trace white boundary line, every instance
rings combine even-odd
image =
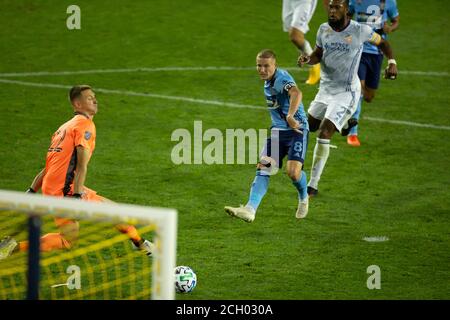
[[[146,97],[170,100],[209,105],[223,106],[233,108],[266,110],[266,108],[262,106],[249,105],[218,101],[214,100],[209,100],[197,99],[188,97],[164,95],[151,93],[145,93],[123,90],[115,90],[98,88],[94,88],[95,92],[132,96]],[[450,130],[450,126],[443,126],[431,124],[416,123],[414,122],[398,120],[393,120],[370,117],[364,117],[365,120],[388,123],[418,127],[442,130]],[[65,85],[45,83],[41,83],[29,82],[14,80],[0,79],[0,83],[11,84],[34,87],[47,88],[66,89],[66,90],[71,88],[71,86]]]
[[[450,126],[444,126],[429,124],[425,124],[412,122],[399,120],[390,120],[378,118],[370,117],[365,116],[364,119],[366,120],[378,122],[383,122],[395,124],[411,126],[427,128],[443,130],[450,130]]]
[[[192,71],[237,71],[241,70],[246,71],[251,70],[255,70],[255,67],[248,67],[207,66],[203,67],[175,67],[133,68],[103,69],[82,70],[66,71],[56,71],[22,72],[0,73],[0,77],[22,77],[45,76],[62,76],[69,75],[92,74],[118,73],[153,72],[164,72],[183,71],[187,72]],[[401,70],[400,69],[399,74],[423,76],[448,77],[450,76],[449,72],[418,71]],[[296,71],[303,72],[308,70],[304,68],[302,69],[297,67],[286,67],[285,69],[291,71]]]
[[[151,72],[158,72],[189,71],[226,71],[249,70],[256,70],[255,67],[225,67],[215,66],[208,66],[204,67],[164,67],[144,68],[146,67],[138,68],[130,68],[108,69],[77,70],[73,71],[60,71],[52,72],[48,71],[30,72],[0,73],[0,77],[19,77],[42,76],[55,76],[66,75],[89,74],[118,73]]]
[[[116,90],[97,88],[93,88],[96,92],[134,96],[146,97],[162,99],[180,101],[202,104],[209,105],[213,105],[224,106],[232,108],[259,109],[265,110],[266,109],[260,106],[246,105],[241,104],[210,100],[197,99],[188,97],[177,96],[173,96],[150,93],[143,93],[131,91],[121,90]],[[26,86],[47,88],[70,89],[70,86],[55,84],[38,83],[13,80],[0,79],[0,83],[14,84]]]

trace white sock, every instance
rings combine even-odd
[[[309,42],[305,39],[304,44],[304,53],[308,55],[310,55],[314,52],[313,51]]]
[[[318,183],[326,163],[329,155],[330,141],[329,139],[322,139],[318,138],[314,149],[313,160],[309,184],[307,185],[315,189],[318,189]]]

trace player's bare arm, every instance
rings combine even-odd
[[[376,33],[375,32],[369,42],[379,47],[380,49],[383,53],[388,59],[388,66],[385,71],[385,77],[386,79],[395,80],[397,76],[398,73],[396,63],[392,49],[388,41],[384,40],[379,34]]]
[[[76,147],[77,157],[77,164],[75,172],[74,181],[74,191],[73,193],[78,195],[82,195],[85,181],[87,173],[87,168],[90,157],[89,149],[82,146],[78,146]]]
[[[397,16],[397,17],[390,19],[391,24],[385,23],[383,27],[383,32],[387,34],[391,33],[397,30],[399,26],[399,22],[400,16]]]
[[[323,55],[323,49],[319,47],[316,46],[315,50],[313,52],[310,56],[303,54],[299,56],[297,63],[299,67],[303,67],[303,65],[307,64],[312,65],[316,65],[314,64],[320,63],[321,60]]]
[[[29,189],[27,190],[32,193],[38,192],[41,189],[44,176],[45,176],[45,168],[44,168],[36,175]]]
[[[298,129],[300,125],[298,121],[294,118],[294,116],[297,111],[302,100],[302,93],[296,86],[292,86],[288,91],[288,94],[290,98],[290,103],[288,113],[286,117],[286,119],[290,127],[294,129]]]

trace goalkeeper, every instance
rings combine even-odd
[[[75,113],[73,118],[59,127],[52,137],[50,146],[47,153],[45,169],[38,173],[27,192],[35,193],[41,189],[44,195],[62,197],[70,197],[88,201],[99,201],[103,202],[110,201],[84,185],[87,174],[87,169],[89,161],[95,148],[96,130],[93,118],[98,110],[98,106],[94,91],[88,85],[76,85],[69,91],[69,98]],[[56,217],[55,222],[60,232],[55,233],[48,233],[41,238],[40,247],[42,251],[48,251],[62,249],[70,249],[77,240],[79,232],[79,223],[74,220]],[[127,234],[135,247],[140,249],[150,256],[154,245],[149,241],[142,238],[134,226],[122,224],[115,227],[122,233]],[[15,252],[28,250],[28,241],[16,242],[12,237],[7,237],[0,244],[0,260]]]

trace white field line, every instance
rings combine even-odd
[[[98,88],[94,88],[95,92],[132,96],[147,97],[161,99],[180,101],[202,104],[209,105],[213,105],[224,106],[232,108],[259,109],[265,110],[266,109],[260,106],[246,105],[234,103],[225,102],[213,100],[206,100],[187,97],[177,96],[173,96],[150,93],[143,93],[131,91],[123,90],[115,90]],[[72,87],[70,86],[56,84],[40,83],[28,82],[12,80],[0,79],[0,83],[4,83],[35,87],[48,88],[70,89]]]
[[[382,122],[394,124],[405,125],[410,126],[427,128],[445,130],[450,130],[450,126],[444,126],[429,124],[417,123],[408,121],[394,120],[390,120],[378,118],[370,117],[365,116],[364,119],[366,120],[378,122]]]
[[[207,66],[205,67],[175,67],[133,68],[105,69],[80,70],[70,71],[56,71],[22,72],[0,73],[0,77],[22,77],[45,76],[61,76],[70,75],[93,74],[118,73],[131,73],[140,72],[144,73],[155,72],[172,72],[176,71],[180,72],[182,71],[186,72],[193,71],[201,72],[206,71],[237,71],[242,70],[246,71],[251,70],[255,70],[255,67],[247,67]],[[450,73],[446,72],[422,71],[399,70],[399,75],[405,74],[406,75],[428,76],[443,77],[449,77]],[[303,72],[309,69],[294,67],[287,67],[286,70],[293,71],[299,71]]]
[[[186,97],[165,95],[150,93],[143,93],[125,90],[115,90],[98,88],[94,88],[95,91],[105,93],[123,95],[129,96],[148,97],[152,98],[170,100],[209,105],[223,106],[233,108],[256,109],[265,111],[266,107],[260,106],[250,105],[226,102],[214,100],[208,100]],[[442,130],[450,130],[450,126],[446,126],[406,121],[385,119],[370,117],[364,117],[365,120],[411,126]],[[0,79],[0,83],[20,85],[25,86],[45,88],[66,89],[66,90],[71,88],[71,86],[65,85],[45,83],[40,83],[20,81],[16,80]]]

